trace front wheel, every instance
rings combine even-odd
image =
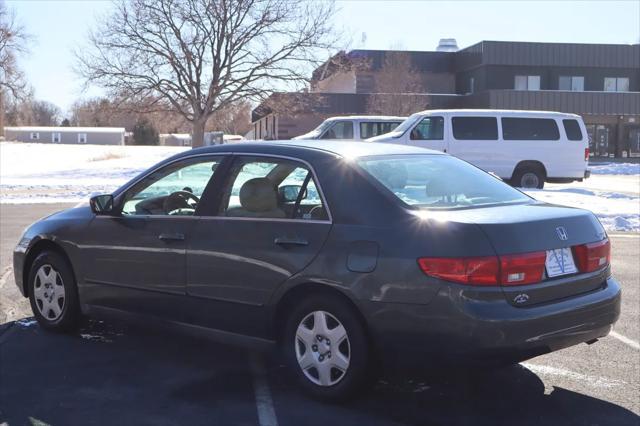
[[[365,329],[360,319],[349,304],[340,298],[326,295],[314,295],[298,304],[288,318],[283,350],[288,363],[300,385],[313,396],[324,400],[341,401],[350,397],[366,383],[370,360],[369,345]]]
[[[36,257],[30,268],[29,277],[29,297],[32,310],[37,321],[44,328],[55,331],[72,331],[77,325],[79,314],[79,304],[75,279],[70,265],[64,257],[54,251],[44,251]]]

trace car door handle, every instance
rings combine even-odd
[[[300,238],[278,237],[276,237],[274,241],[275,244],[284,247],[297,245],[298,246],[307,246],[309,242],[305,240]]]
[[[183,241],[186,239],[185,238],[184,234],[180,233],[163,233],[158,236],[159,240],[166,241]]]

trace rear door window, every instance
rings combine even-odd
[[[557,124],[554,119],[532,118],[503,117],[501,120],[502,124],[503,140],[559,140],[560,136]]]
[[[322,135],[320,139],[353,139],[353,121],[341,121],[336,123]]]
[[[452,120],[453,135],[456,140],[497,140],[498,136],[497,121],[496,117],[453,117]]]
[[[410,138],[412,140],[442,140],[444,136],[444,117],[426,117],[411,131]]]
[[[578,121],[574,119],[563,119],[563,125],[568,139],[573,141],[582,140],[583,138],[581,130]]]

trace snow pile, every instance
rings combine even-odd
[[[592,174],[601,174],[612,175],[640,175],[640,163],[624,163],[606,162],[604,163],[597,163],[589,164],[589,167],[588,167]]]
[[[85,200],[93,193],[109,193],[152,165],[188,148],[180,147],[78,145],[61,145],[1,142],[0,147],[0,203],[42,203],[77,202]]]

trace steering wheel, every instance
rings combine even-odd
[[[172,193],[166,197],[163,203],[163,210],[169,215],[192,214],[200,200],[197,196],[190,192],[184,190],[180,190]],[[191,199],[194,203],[188,203]]]

